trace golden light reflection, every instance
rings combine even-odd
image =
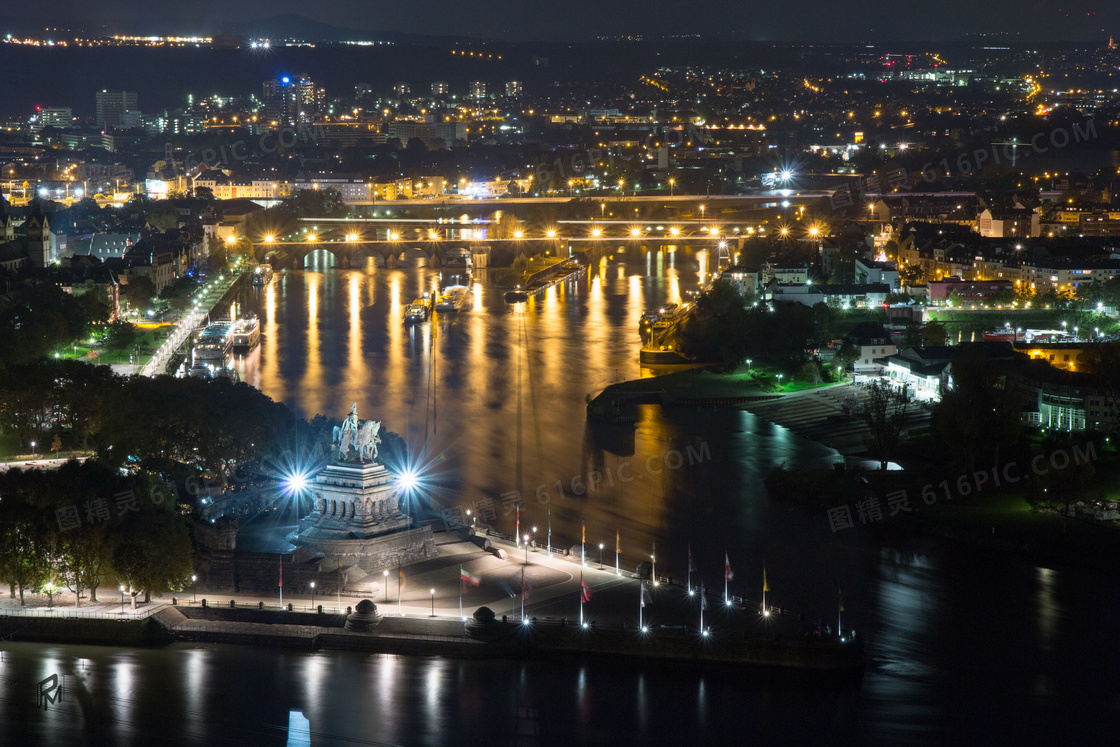
[[[349,335],[348,339],[349,355],[349,378],[351,386],[358,386],[363,378],[361,322],[360,313],[362,308],[361,295],[361,284],[362,274],[351,271],[348,279],[349,293]]]
[[[322,391],[322,369],[319,324],[319,294],[325,277],[322,273],[312,272],[303,272],[303,278],[307,286],[307,308],[308,312],[307,333],[307,364],[302,386],[311,402],[310,412],[323,412]]]

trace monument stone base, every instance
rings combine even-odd
[[[400,512],[398,489],[387,469],[379,463],[332,462],[313,479],[310,485],[312,512],[300,520],[298,530],[290,541],[316,556],[334,559],[344,567],[359,567],[368,574],[436,556],[436,550],[431,528],[427,526],[412,528],[411,519]]]

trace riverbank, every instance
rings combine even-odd
[[[203,591],[167,595],[149,604],[113,604],[110,591],[102,590],[102,602],[75,607],[70,593],[49,600],[37,594],[23,608],[12,598],[0,600],[0,639],[152,646],[177,641],[255,645],[307,650],[338,649],[383,653],[515,660],[581,657],[641,661],[668,660],[702,666],[853,674],[862,670],[861,647],[833,636],[812,635],[811,622],[822,618],[818,611],[790,611],[772,596],[764,609],[758,600],[738,596],[734,583],[727,599],[714,591],[707,593],[709,611],[701,611],[698,588],[661,576],[653,580],[647,563],[644,577],[619,566],[581,561],[582,554],[515,545],[510,539],[489,531],[467,544],[452,533],[441,533],[440,556],[403,569],[408,582],[373,590],[359,598],[333,594],[289,593],[309,587],[287,572],[282,606],[277,596]],[[362,621],[374,623],[368,630],[346,628]],[[461,580],[464,570],[478,582],[466,584]],[[523,597],[510,589],[527,589]]]
[[[746,638],[716,629],[704,634],[675,626],[602,625],[595,621],[500,618],[479,627],[485,634],[472,634],[472,624],[457,620],[403,616],[380,617],[372,631],[347,630],[346,622],[356,614],[349,609],[344,614],[288,611],[284,608],[188,607],[164,604],[143,618],[64,617],[66,610],[58,610],[59,617],[31,616],[0,616],[0,639],[59,643],[134,646],[161,645],[175,641],[276,647],[309,651],[342,650],[384,654],[503,660],[560,659],[616,659],[636,662],[665,660],[702,668],[763,669],[858,677],[863,668],[862,641],[826,636],[798,635],[775,614],[767,619],[766,630]],[[487,620],[487,608],[480,608],[473,619]]]
[[[820,520],[827,523],[833,532],[869,530],[887,545],[902,535],[915,535],[946,540],[1018,556],[1039,565],[1116,574],[1114,559],[1120,554],[1120,527],[1114,522],[1101,522],[1085,517],[1064,517],[1053,511],[1033,509],[1022,491],[992,492],[975,496],[947,498],[939,482],[922,483],[920,476],[900,471],[857,471],[836,469],[791,472],[777,469],[765,482],[772,499],[794,501],[820,511]]]
[[[617,422],[624,422],[632,406],[639,404],[656,404],[672,406],[717,407],[739,408],[752,403],[784,402],[784,396],[811,391],[821,391],[840,385],[834,382],[815,384],[797,381],[782,382],[783,377],[763,369],[747,367],[728,372],[715,371],[710,367],[700,367],[609,385],[588,403],[587,412],[592,418]]]

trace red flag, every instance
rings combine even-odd
[[[461,572],[461,582],[464,588],[468,583],[475,587],[479,586],[481,581],[480,576],[471,573],[461,566],[460,568]]]
[[[531,590],[530,584],[528,580],[525,576],[523,570],[522,577],[522,598],[527,599]]]
[[[640,591],[641,595],[640,606],[643,608],[652,603],[651,599],[644,582],[640,582]]]
[[[279,566],[279,587],[282,588],[283,584],[282,572],[283,568],[282,561],[282,557],[281,555]]]
[[[520,504],[518,503],[516,507],[516,519],[515,540],[515,544],[520,543]]]
[[[725,581],[729,581],[733,579],[733,573],[729,561],[729,557],[725,552]]]
[[[587,585],[583,577],[583,574],[581,570],[581,579],[580,583],[581,587],[581,601],[585,603],[590,601],[591,597],[591,589]]]

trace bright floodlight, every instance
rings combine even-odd
[[[296,471],[284,477],[283,482],[283,488],[284,492],[290,495],[297,495],[303,492],[307,485],[308,481],[308,477],[303,471]]]
[[[264,237],[265,244],[266,243],[272,243],[275,239],[273,235],[269,234]]]
[[[793,172],[790,170],[783,170],[780,174],[781,181],[786,182],[790,181],[793,176]]]
[[[763,616],[768,616],[770,615],[770,611],[768,609],[764,609],[766,610],[763,610]]]
[[[709,635],[709,631],[706,629],[702,631],[702,635],[706,637]]]
[[[648,633],[648,627],[643,625],[641,629],[641,632],[644,633]]]
[[[410,491],[415,488],[418,482],[418,477],[416,473],[409,469],[399,473],[398,480],[401,488],[406,491]]]
[[[589,625],[587,622],[583,622],[585,623],[582,623],[582,627],[585,628],[585,629],[589,627]]]

